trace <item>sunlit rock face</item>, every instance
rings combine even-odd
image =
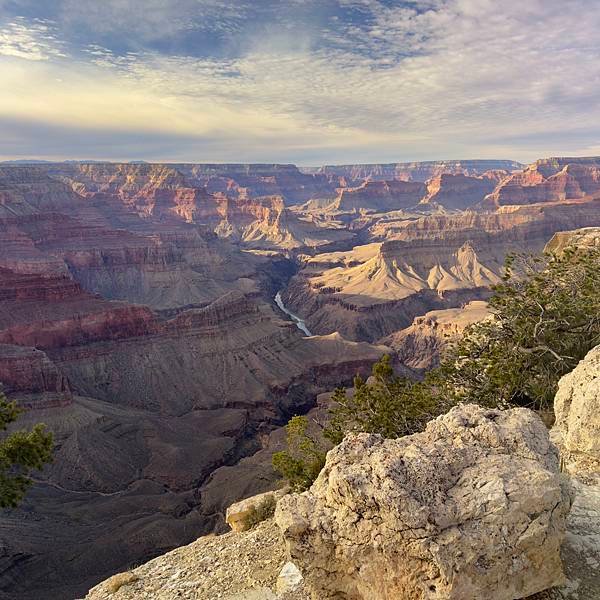
[[[507,205],[517,205],[559,201],[569,199],[576,199],[595,195],[600,192],[600,158],[555,158],[540,160],[522,171],[514,174],[501,181],[496,189],[486,198],[484,205],[491,208]]]
[[[585,359],[581,361],[574,371],[562,378],[555,398],[554,407],[556,419],[554,430],[557,442],[563,451],[565,461],[572,471],[585,470],[600,471],[600,346],[589,352]]]
[[[458,339],[467,327],[483,320],[490,316],[488,305],[485,301],[472,301],[463,306],[455,308],[431,311],[415,318],[410,326],[380,340],[394,349],[398,361],[412,369],[419,370],[427,370],[438,366],[444,349],[450,344]]]
[[[465,211],[452,214],[436,214],[409,218],[390,214],[387,218],[376,219],[362,231],[362,240],[374,242],[358,246],[349,251],[322,253],[305,260],[300,271],[292,280],[283,294],[284,300],[291,310],[305,320],[310,331],[323,334],[338,330],[351,339],[375,340],[409,326],[414,318],[431,310],[460,307],[470,300],[486,300],[491,286],[502,279],[506,254],[513,252],[534,253],[543,251],[545,245],[556,232],[600,224],[600,198],[586,198],[545,204],[502,206],[494,212]]]
[[[286,541],[290,559],[299,567],[314,597],[322,599],[345,597],[355,600],[386,600],[393,597],[417,600],[480,598],[507,600],[523,598],[564,582],[560,553],[570,501],[569,491],[560,476],[558,454],[540,418],[527,408],[504,411],[486,409],[473,405],[463,405],[429,423],[424,432],[394,440],[367,434],[351,434],[327,455],[326,465],[310,489],[305,493],[286,496],[278,502],[275,518]]]
[[[349,181],[366,180],[398,180],[425,182],[429,179],[446,173],[451,174],[463,174],[469,176],[483,175],[486,171],[495,170],[510,172],[525,167],[519,162],[503,160],[477,160],[455,161],[431,161],[379,164],[330,165],[310,170],[303,169],[308,172],[332,176],[343,177]]]

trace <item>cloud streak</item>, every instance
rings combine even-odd
[[[25,125],[18,155],[35,154],[34,123],[83,131],[90,137],[89,152],[77,144],[77,154],[93,158],[122,158],[123,143],[113,149],[94,146],[91,131],[117,131],[133,156],[151,159],[196,160],[296,160],[303,163],[364,160],[371,161],[455,157],[506,157],[527,160],[549,153],[583,153],[600,145],[600,38],[600,10],[592,1],[572,0],[567,11],[560,0],[506,0],[501,7],[489,0],[432,0],[405,2],[369,0],[303,1],[243,3],[220,0],[183,0],[179,2],[143,2],[147,10],[141,12],[138,0],[108,0],[105,11],[86,10],[87,2],[63,0],[61,13],[8,20],[0,29],[3,88],[0,92],[0,118]],[[75,156],[71,136],[58,134],[52,147],[44,146],[44,156]],[[72,40],[67,32],[84,18],[88,31],[83,39]],[[125,45],[111,39],[130,29],[136,39]],[[0,140],[0,156],[17,155],[10,143]],[[20,127],[13,127],[13,148]],[[57,17],[55,24],[39,19]],[[203,44],[205,36],[215,44]]]

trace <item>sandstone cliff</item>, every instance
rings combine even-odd
[[[444,349],[449,343],[457,339],[467,327],[486,318],[489,314],[488,305],[483,301],[472,301],[462,307],[428,312],[424,315],[416,317],[410,326],[382,339],[381,342],[395,350],[397,361],[415,370],[428,370],[438,366]]]
[[[523,168],[524,165],[514,161],[506,160],[476,160],[454,161],[432,161],[378,164],[367,164],[324,166],[313,170],[304,170],[311,172],[345,177],[349,180],[362,180],[366,179],[377,180],[410,180],[424,182],[431,178],[446,173],[473,176],[481,175],[490,170],[501,170],[512,171]]]
[[[531,204],[541,202],[550,202],[596,195],[600,192],[600,160],[596,158],[555,158],[538,161],[521,172],[516,173],[501,181],[496,189],[485,200],[485,206],[494,207],[509,205]]]
[[[431,310],[458,307],[471,300],[486,299],[491,285],[500,281],[506,255],[510,252],[539,253],[555,232],[600,224],[600,199],[583,199],[539,205],[503,207],[494,213],[466,212],[448,215],[441,214],[412,218],[390,218],[378,220],[364,231],[361,237],[384,242],[357,246],[351,251],[322,253],[305,261],[302,269],[291,281],[283,296],[293,311],[305,319],[310,330],[319,333],[339,331],[351,339],[375,340],[409,326],[413,318]]]

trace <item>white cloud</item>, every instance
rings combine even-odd
[[[9,56],[36,61],[65,56],[61,49],[61,45],[53,33],[51,23],[41,20],[36,20],[29,22],[22,18],[17,17],[0,29],[0,55]]]
[[[324,35],[328,44],[315,45],[316,32],[295,31],[266,40],[257,33],[241,57],[224,59],[166,55],[144,49],[121,56],[93,43],[78,61],[48,61],[34,73],[11,63],[0,94],[0,113],[22,119],[32,114],[46,122],[91,129],[110,127],[121,130],[162,132],[182,136],[181,156],[196,150],[198,139],[210,139],[210,149],[236,161],[242,152],[282,160],[299,152],[321,156],[328,151],[333,159],[391,160],[395,158],[488,157],[501,155],[527,160],[546,153],[579,153],[600,144],[600,50],[600,9],[592,1],[572,0],[566,9],[562,0],[504,0],[501,7],[490,0],[426,0],[391,8],[376,0],[343,0],[343,4],[363,9],[370,17],[362,26],[332,21]],[[0,53],[23,58],[53,58],[61,52],[50,31],[32,33],[32,26],[18,21],[7,39],[0,38]],[[96,14],[86,2],[74,0],[98,27],[131,27],[139,4],[138,0],[108,0]],[[139,14],[148,36],[161,29],[170,35],[185,22],[172,18],[172,4],[150,0],[155,9]],[[203,0],[199,5],[207,12],[242,11],[242,3]],[[39,89],[47,91],[52,102],[39,100]]]

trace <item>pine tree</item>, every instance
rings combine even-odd
[[[37,424],[30,430],[17,430],[0,438],[0,507],[16,507],[23,498],[31,483],[30,474],[33,470],[40,469],[51,460],[53,443],[51,433],[47,432],[43,424]],[[0,389],[0,432],[5,432],[10,424],[16,421],[22,410],[13,402],[9,402],[4,394]]]

